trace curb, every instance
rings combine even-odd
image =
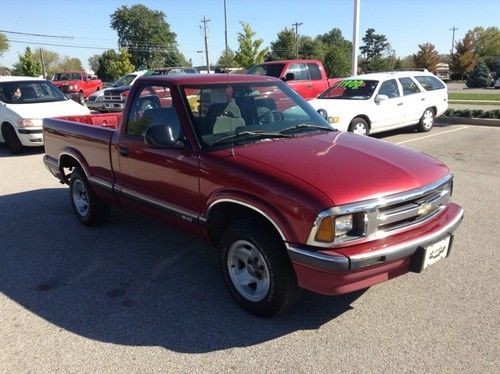
[[[481,126],[500,127],[500,119],[492,119],[476,118],[454,117],[439,117],[435,119],[437,123],[450,124],[457,124],[476,125]]]

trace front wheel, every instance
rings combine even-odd
[[[242,220],[236,222],[226,231],[221,242],[221,261],[225,283],[233,299],[248,312],[263,317],[271,317],[285,312],[295,305],[300,296],[301,290],[298,285],[292,265],[282,241],[278,236],[264,225],[254,220]]]
[[[102,224],[109,218],[110,212],[110,206],[104,203],[97,198],[93,192],[83,171],[79,166],[72,171],[70,179],[70,198],[73,209],[80,222],[88,226],[96,226]]]
[[[2,134],[4,138],[6,144],[12,154],[18,154],[22,152],[23,150],[23,146],[16,133],[16,132],[13,127],[7,124],[2,127]]]
[[[369,127],[367,123],[367,121],[362,118],[358,117],[355,117],[351,122],[349,126],[348,131],[353,133],[355,134],[367,136],[369,133]]]
[[[435,115],[433,109],[429,108],[427,108],[420,119],[419,123],[417,127],[420,132],[427,132],[431,130],[433,126],[434,122]]]

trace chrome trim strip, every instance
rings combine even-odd
[[[282,239],[286,244],[286,240],[287,241],[285,236],[275,221],[268,216],[265,212],[258,208],[254,206],[244,202],[239,201],[239,200],[228,198],[221,198],[211,203],[207,210],[207,216],[209,216],[210,212],[210,211],[215,205],[219,203],[228,202],[238,204],[244,206],[257,212],[263,216],[272,223],[280,235]],[[207,220],[207,218],[204,219]]]
[[[449,174],[437,181],[417,189],[386,196],[343,205],[335,206],[320,212],[313,224],[307,241],[307,245],[324,248],[333,248],[340,244],[347,242],[354,244],[381,238],[388,235],[386,232],[377,232],[377,228],[380,223],[378,219],[379,214],[376,210],[385,206],[396,204],[415,199],[437,189],[452,180],[453,174]],[[331,243],[322,243],[315,240],[316,233],[323,218],[330,216],[338,216],[366,211],[365,236],[354,238],[347,238]],[[411,226],[411,225],[399,229],[391,230],[390,234],[395,234]],[[415,224],[421,223],[432,217],[427,217]]]
[[[200,220],[198,215],[182,210],[169,204],[163,202],[159,200],[117,185],[115,185],[114,190],[119,193],[129,198],[140,201],[152,206],[176,215],[180,218],[185,220],[189,222],[199,222],[204,223],[204,220]]]
[[[300,264],[309,265],[318,268],[331,271],[340,272],[345,272],[349,270],[349,259],[345,256],[331,256],[301,248],[292,246],[287,244],[287,248],[289,256],[291,260]]]
[[[105,189],[112,191],[113,189],[113,183],[101,178],[97,177],[87,177],[87,178],[89,182],[98,186]]]

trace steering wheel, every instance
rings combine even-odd
[[[258,116],[258,122],[260,123],[265,122],[263,123],[268,123],[276,121],[283,120],[284,118],[283,113],[277,110],[270,110]],[[269,119],[267,120],[263,120],[267,118]]]

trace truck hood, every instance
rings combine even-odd
[[[342,113],[349,112],[356,112],[356,113],[360,111],[361,104],[366,103],[371,100],[371,98],[367,100],[343,99],[313,99],[308,102],[316,109],[323,109],[327,111],[328,115],[333,116],[338,115]]]
[[[128,91],[130,90],[132,86],[130,85],[126,85],[128,86],[123,86],[110,88],[106,88],[106,93],[113,93],[118,94],[123,92]]]
[[[6,106],[12,114],[19,116],[19,118],[30,119],[38,119],[63,116],[78,115],[87,115],[91,113],[87,108],[71,100],[65,100],[63,101],[41,103],[19,104],[6,104]]]
[[[440,161],[424,154],[380,140],[344,132],[330,132],[316,135],[305,135],[295,138],[272,140],[235,148],[233,151],[236,158],[243,157],[292,176],[302,183],[309,183],[329,197],[334,205],[350,203],[415,189],[434,182],[448,173],[447,167]]]

